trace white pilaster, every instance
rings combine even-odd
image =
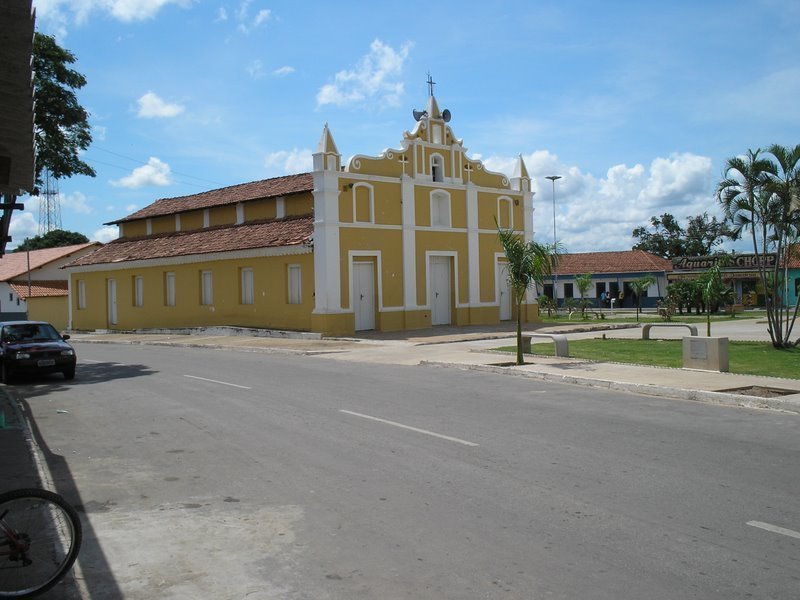
[[[523,205],[524,227],[524,238],[526,242],[533,239],[534,232],[533,223],[533,197],[536,193],[529,191],[523,192]]]
[[[341,281],[338,209],[339,193],[337,172],[324,170],[314,172],[314,250],[315,302],[314,314],[342,313],[341,300]]]
[[[470,183],[466,187],[467,231],[468,253],[468,282],[469,296],[468,301],[470,305],[480,303],[480,263],[478,221],[478,195],[477,188]]]
[[[403,276],[404,306],[405,310],[413,310],[417,308],[416,262],[415,210],[414,183],[412,179],[406,176],[401,176],[402,213]]]
[[[525,191],[523,194],[524,240],[528,242],[534,239],[533,219],[533,214],[534,210],[533,205],[533,197],[535,193],[531,191]],[[536,285],[526,291],[526,303],[531,304],[537,301],[538,295],[537,297]]]

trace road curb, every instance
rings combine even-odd
[[[419,365],[480,371],[536,379],[553,383],[564,383],[602,389],[691,401],[739,407],[777,410],[800,414],[800,395],[792,395],[798,398],[765,398],[720,392],[674,388],[663,386],[589,378],[572,375],[560,375],[511,367],[504,367],[488,365],[441,362],[437,361],[421,361]]]

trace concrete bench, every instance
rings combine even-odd
[[[693,337],[698,335],[697,327],[693,325],[682,323],[647,323],[643,325],[642,336],[643,340],[650,340],[650,329],[654,327],[687,327],[690,331],[690,333]]]
[[[555,348],[555,356],[562,357],[569,357],[568,342],[566,335],[560,334],[532,333],[522,333],[522,349],[523,353],[531,353],[531,342],[533,337],[537,337],[549,339],[554,342]]]

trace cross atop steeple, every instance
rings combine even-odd
[[[430,72],[428,72],[427,85],[428,83],[429,91],[429,96],[433,96],[433,88],[435,84],[435,83],[432,79]]]

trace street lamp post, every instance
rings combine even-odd
[[[557,247],[556,228],[556,214],[555,191],[555,181],[563,177],[556,175],[546,176],[546,178],[552,182],[553,219],[553,240],[554,238],[553,251],[555,252]],[[558,301],[557,294],[557,272],[554,271],[553,299],[557,310]]]

